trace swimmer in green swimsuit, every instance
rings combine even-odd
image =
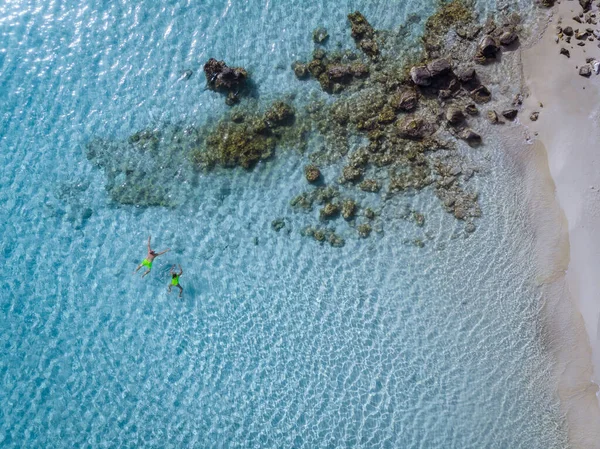
[[[147,271],[142,275],[142,278],[148,274],[151,271],[153,260],[157,257],[171,250],[169,248],[159,253],[157,253],[151,249],[151,236],[149,236],[148,241],[147,249],[148,249],[147,257],[140,263],[134,272],[134,274],[138,272],[142,266],[146,267]]]
[[[180,298],[182,297],[183,289],[179,283],[179,278],[183,273],[183,272],[180,265],[179,266],[179,273],[174,272],[175,266],[174,264],[170,270],[170,274],[172,275],[171,283],[168,288],[168,293],[170,293],[173,286],[174,286],[180,289],[179,299]]]

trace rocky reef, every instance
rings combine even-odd
[[[311,36],[317,45],[309,60],[292,62],[291,67],[298,79],[319,84],[331,101],[320,99],[299,106],[291,101],[275,101],[262,111],[254,104],[240,104],[216,122],[193,129],[167,139],[160,131],[144,130],[119,143],[91,142],[87,156],[105,169],[110,196],[119,203],[170,206],[173,193],[169,187],[147,188],[158,185],[151,169],[141,168],[147,161],[157,166],[191,163],[192,168],[233,167],[252,168],[257,162],[268,160],[279,147],[305,149],[309,135],[319,134],[325,144],[307,156],[308,162],[300,167],[310,190],[300,193],[289,202],[294,211],[311,212],[315,204],[321,206],[314,213],[315,226],[306,228],[303,234],[319,242],[328,242],[333,246],[342,246],[345,240],[332,229],[321,225],[336,222],[354,229],[358,237],[367,238],[375,227],[368,223],[356,224],[356,217],[372,221],[378,216],[371,207],[363,207],[357,197],[387,199],[395,195],[427,189],[433,191],[446,211],[464,222],[468,233],[475,229],[474,221],[481,215],[477,193],[469,189],[469,179],[476,173],[465,160],[467,154],[486,142],[480,129],[480,109],[493,100],[491,90],[481,82],[478,72],[482,64],[502,63],[499,54],[518,43],[519,19],[517,14],[502,13],[498,19],[480,23],[474,15],[472,5],[460,0],[441,3],[435,14],[426,20],[420,55],[399,53],[393,44],[402,41],[402,28],[397,35],[390,31],[375,30],[358,10],[348,15],[350,33],[359,51],[337,48],[329,52],[319,45],[332,37],[324,28],[316,28]],[[230,68],[222,61],[211,59],[204,66],[208,88],[227,94],[229,105],[237,102],[248,75],[243,68]],[[144,164],[123,164],[114,160],[114,154],[137,154]],[[499,109],[502,117],[512,121],[518,113],[519,103]],[[494,124],[502,124],[500,116],[493,108],[482,113]],[[324,178],[321,169],[333,165],[338,172],[337,176]],[[418,228],[425,225],[426,217],[416,212],[411,219]],[[279,231],[285,222],[276,221],[272,227]],[[166,145],[168,151],[158,150]]]

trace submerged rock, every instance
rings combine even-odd
[[[375,30],[361,13],[356,11],[347,15],[347,17],[351,24],[351,34],[359,48],[366,54],[372,58],[375,58],[379,53],[379,48],[377,42],[374,40],[375,36]]]
[[[264,119],[270,126],[285,126],[289,125],[293,122],[295,115],[295,111],[293,107],[281,101],[277,101],[265,112]]]
[[[307,180],[309,183],[313,183],[319,180],[321,176],[321,173],[318,167],[314,165],[307,165],[305,168],[305,176]]]
[[[328,39],[329,35],[326,28],[322,27],[318,27],[313,31],[312,36],[314,42],[320,44],[324,42]]]
[[[358,233],[361,238],[368,238],[372,231],[372,229],[371,225],[365,223],[358,226],[357,229]]]
[[[292,69],[294,72],[297,78],[302,79],[306,79],[309,75],[310,73],[308,69],[307,65],[299,61],[297,61],[292,64]]]
[[[421,118],[411,118],[398,122],[397,128],[398,134],[402,137],[415,140],[420,140],[432,133],[429,125]]]
[[[283,218],[279,218],[272,221],[271,226],[276,232],[278,232],[285,227],[285,222]]]
[[[379,191],[380,187],[379,183],[375,180],[371,179],[366,179],[360,183],[359,186],[360,189],[367,192],[372,192],[374,193]]]
[[[355,214],[356,210],[356,203],[354,200],[348,199],[343,201],[342,206],[342,216],[345,220],[349,220],[353,218]]]
[[[395,94],[390,97],[390,105],[394,110],[407,112],[411,111],[415,109],[418,103],[418,97],[417,93],[413,90],[409,90],[401,92]]]

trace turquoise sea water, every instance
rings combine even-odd
[[[278,1],[219,2],[9,2],[0,7],[0,264],[0,448],[138,447],[351,448],[565,448],[565,430],[552,383],[552,362],[541,340],[541,298],[533,280],[531,232],[522,219],[524,205],[519,203],[519,169],[493,145],[470,157],[482,172],[470,182],[479,193],[484,214],[472,235],[466,236],[463,224],[444,212],[431,191],[397,197],[383,204],[368,194],[356,195],[360,203],[381,212],[375,226],[383,230],[362,241],[341,218],[334,226],[347,242],[343,248],[325,247],[300,235],[300,229],[316,217],[291,210],[289,200],[307,187],[301,170],[307,159],[293,151],[279,151],[276,157],[251,171],[233,170],[192,176],[184,158],[172,173],[179,206],[173,209],[124,206],[113,203],[105,190],[106,175],[86,158],[85,144],[95,138],[122,139],[141,128],[205,123],[227,110],[222,97],[204,89],[203,62],[213,56],[250,69],[262,104],[293,92],[298,104],[319,93],[317,83],[297,81],[288,66],[312,53],[311,31],[325,25],[331,36],[328,46],[351,45],[345,14],[359,8],[377,28],[397,28],[413,13],[424,17],[435,9],[433,3]],[[143,280],[131,273],[145,254],[146,238],[151,233],[155,249],[173,248],[155,262],[153,272]],[[184,299],[167,294],[168,268],[176,262],[183,266]],[[405,218],[407,210],[417,210],[426,216],[424,228]],[[271,221],[284,216],[287,226],[279,232],[271,230]],[[196,71],[189,81],[179,81],[183,69]],[[480,3],[480,11],[493,11],[497,5]],[[325,179],[338,172],[331,166],[324,169]],[[426,243],[423,249],[412,244],[416,238]]]

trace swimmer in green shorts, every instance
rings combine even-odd
[[[183,273],[181,266],[179,264],[179,273],[174,272],[175,266],[174,264],[170,270],[170,274],[172,275],[171,283],[168,288],[168,293],[170,293],[173,286],[174,286],[180,289],[179,299],[180,298],[182,297],[183,289],[179,283],[179,278]]]
[[[148,237],[148,243],[147,247],[148,251],[146,258],[140,263],[134,272],[134,274],[138,272],[142,266],[146,267],[147,271],[142,275],[142,278],[148,274],[151,271],[153,260],[157,257],[171,250],[169,248],[161,252],[157,253],[151,249],[151,236]]]

